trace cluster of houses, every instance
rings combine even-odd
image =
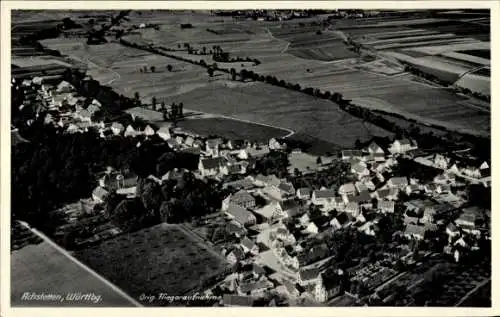
[[[399,234],[413,241],[421,241],[427,238],[426,232],[436,232],[446,226],[446,232],[450,238],[449,244],[443,251],[453,256],[457,262],[464,251],[477,249],[477,239],[482,235],[490,236],[479,223],[484,211],[474,208],[463,208],[464,201],[453,195],[451,188],[455,181],[453,174],[445,171],[431,182],[423,183],[419,180],[402,176],[393,176],[392,168],[398,164],[398,157],[417,149],[416,143],[408,140],[395,140],[386,152],[374,142],[362,150],[343,151],[341,158],[350,163],[354,181],[343,184],[336,189],[328,188],[315,189],[309,188],[296,188],[285,179],[280,179],[274,175],[246,175],[238,180],[224,183],[225,188],[231,187],[237,190],[222,201],[222,210],[232,222],[255,233],[252,237],[242,234],[240,241],[224,251],[229,261],[235,263],[258,264],[275,272],[268,277],[248,274],[258,279],[250,282],[250,292],[241,291],[237,286],[246,281],[238,275],[229,278],[233,286],[228,291],[236,290],[236,294],[226,296],[228,306],[236,306],[232,301],[251,302],[257,295],[279,289],[282,295],[291,298],[306,296],[317,302],[322,303],[338,294],[339,283],[332,283],[330,278],[323,277],[324,268],[322,264],[332,258],[332,253],[324,243],[305,250],[300,243],[306,239],[352,227],[367,235],[376,236],[379,231],[377,227],[380,216],[365,217],[366,213],[382,215],[395,213],[397,204],[403,207],[397,211],[402,213],[404,228]],[[397,271],[375,263],[355,269],[355,274],[348,273],[351,282],[362,281],[367,288],[378,285],[387,279],[397,275]],[[328,221],[320,224],[311,220],[310,206],[319,208]],[[416,194],[418,198],[408,199],[403,205],[399,200],[402,193],[407,195]],[[296,229],[293,234],[284,223],[294,219]],[[335,278],[341,279],[343,272],[339,272]]]

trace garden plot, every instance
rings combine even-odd
[[[183,295],[199,286],[202,281],[220,273],[227,268],[227,263],[220,257],[215,256],[215,252],[188,235],[176,225],[161,224],[133,233],[127,234],[105,241],[97,246],[76,252],[76,257],[86,263],[100,274],[116,284],[138,300],[143,293],[150,294],[167,293],[171,295]],[[141,303],[148,305],[147,301]]]

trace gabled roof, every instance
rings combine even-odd
[[[247,237],[244,237],[240,243],[245,247],[251,250],[255,245],[256,244]]]
[[[336,194],[337,193],[333,190],[315,190],[314,193],[315,197],[318,198],[334,198]]]
[[[207,147],[211,148],[215,148],[222,144],[223,143],[221,139],[219,138],[215,138],[217,139],[208,139],[206,142]]]
[[[111,126],[111,128],[122,130],[124,129],[124,126],[120,123],[117,122],[113,122]]]
[[[285,192],[289,194],[294,194],[295,192],[295,190],[292,184],[287,182],[283,182],[283,181],[278,185],[278,189]]]
[[[240,260],[244,258],[245,256],[242,250],[238,248],[234,248],[229,254],[234,254],[234,255],[238,261],[239,260]]]
[[[219,168],[225,165],[225,161],[224,159],[220,157],[215,157],[217,158],[206,158],[201,160],[202,167],[205,169],[214,169]]]
[[[350,202],[346,204],[345,209],[348,210],[359,210],[359,204],[356,202]]]
[[[234,217],[234,219],[238,222],[242,224],[246,223],[250,217],[254,217],[252,213],[246,209],[237,205],[229,203],[229,209],[228,207],[227,213]]]
[[[224,294],[223,297],[223,301],[224,305],[237,306],[242,306],[249,307],[253,305],[254,300],[252,297],[248,296],[242,296],[236,295]]]
[[[103,199],[108,195],[108,191],[107,191],[103,188],[99,186],[95,188],[92,194],[97,197],[101,199]]]
[[[455,232],[459,230],[458,229],[456,225],[452,223],[449,223],[447,227],[447,229],[451,231],[451,232]]]
[[[230,201],[236,203],[246,202],[250,201],[254,201],[255,199],[252,195],[245,190],[240,190],[231,196]]]
[[[356,196],[352,197],[350,200],[353,202],[357,202],[361,203],[371,201],[371,196],[369,191],[367,190],[365,190],[361,192]]]
[[[339,189],[339,191],[351,192],[355,192],[356,191],[355,187],[353,183],[347,183],[342,185],[341,185]]]
[[[321,260],[329,256],[329,250],[328,246],[324,243],[322,243],[314,246],[305,251],[304,251],[297,255],[300,265],[307,265]]]
[[[299,275],[300,273],[300,278],[302,281],[306,281],[315,279],[319,277],[321,272],[318,268],[312,268],[310,269],[300,270]]]
[[[347,157],[361,157],[362,155],[362,151],[358,150],[343,150],[342,152],[342,156]]]
[[[378,203],[378,208],[381,209],[385,209],[394,210],[395,205],[394,201],[387,200],[383,200],[379,202]]]
[[[393,185],[398,186],[406,186],[408,185],[408,181],[407,177],[391,177],[388,182],[391,182]]]
[[[339,223],[339,224],[343,225],[349,223],[350,221],[350,219],[347,213],[343,212],[339,214],[338,214],[336,218]]]
[[[383,149],[374,141],[373,141],[369,144],[368,149],[369,150],[375,152],[382,150],[383,152]]]
[[[311,195],[311,189],[307,187],[302,187],[297,190],[298,195],[303,196],[307,196]]]
[[[417,235],[424,236],[426,230],[425,227],[411,224],[406,225],[405,234]]]

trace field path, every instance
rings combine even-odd
[[[27,223],[20,221],[19,223],[42,239],[70,260],[80,267],[105,284],[130,302],[135,306],[140,307],[144,307],[140,303],[135,300],[115,285],[94,271],[90,268],[79,261],[74,257],[66,250],[62,248],[41,232],[34,228],[31,228]]]

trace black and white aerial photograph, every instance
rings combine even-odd
[[[10,134],[10,306],[20,307],[492,307],[491,200],[491,98],[490,9],[276,9],[222,10],[127,9],[123,0],[123,9],[51,10],[10,9]]]

